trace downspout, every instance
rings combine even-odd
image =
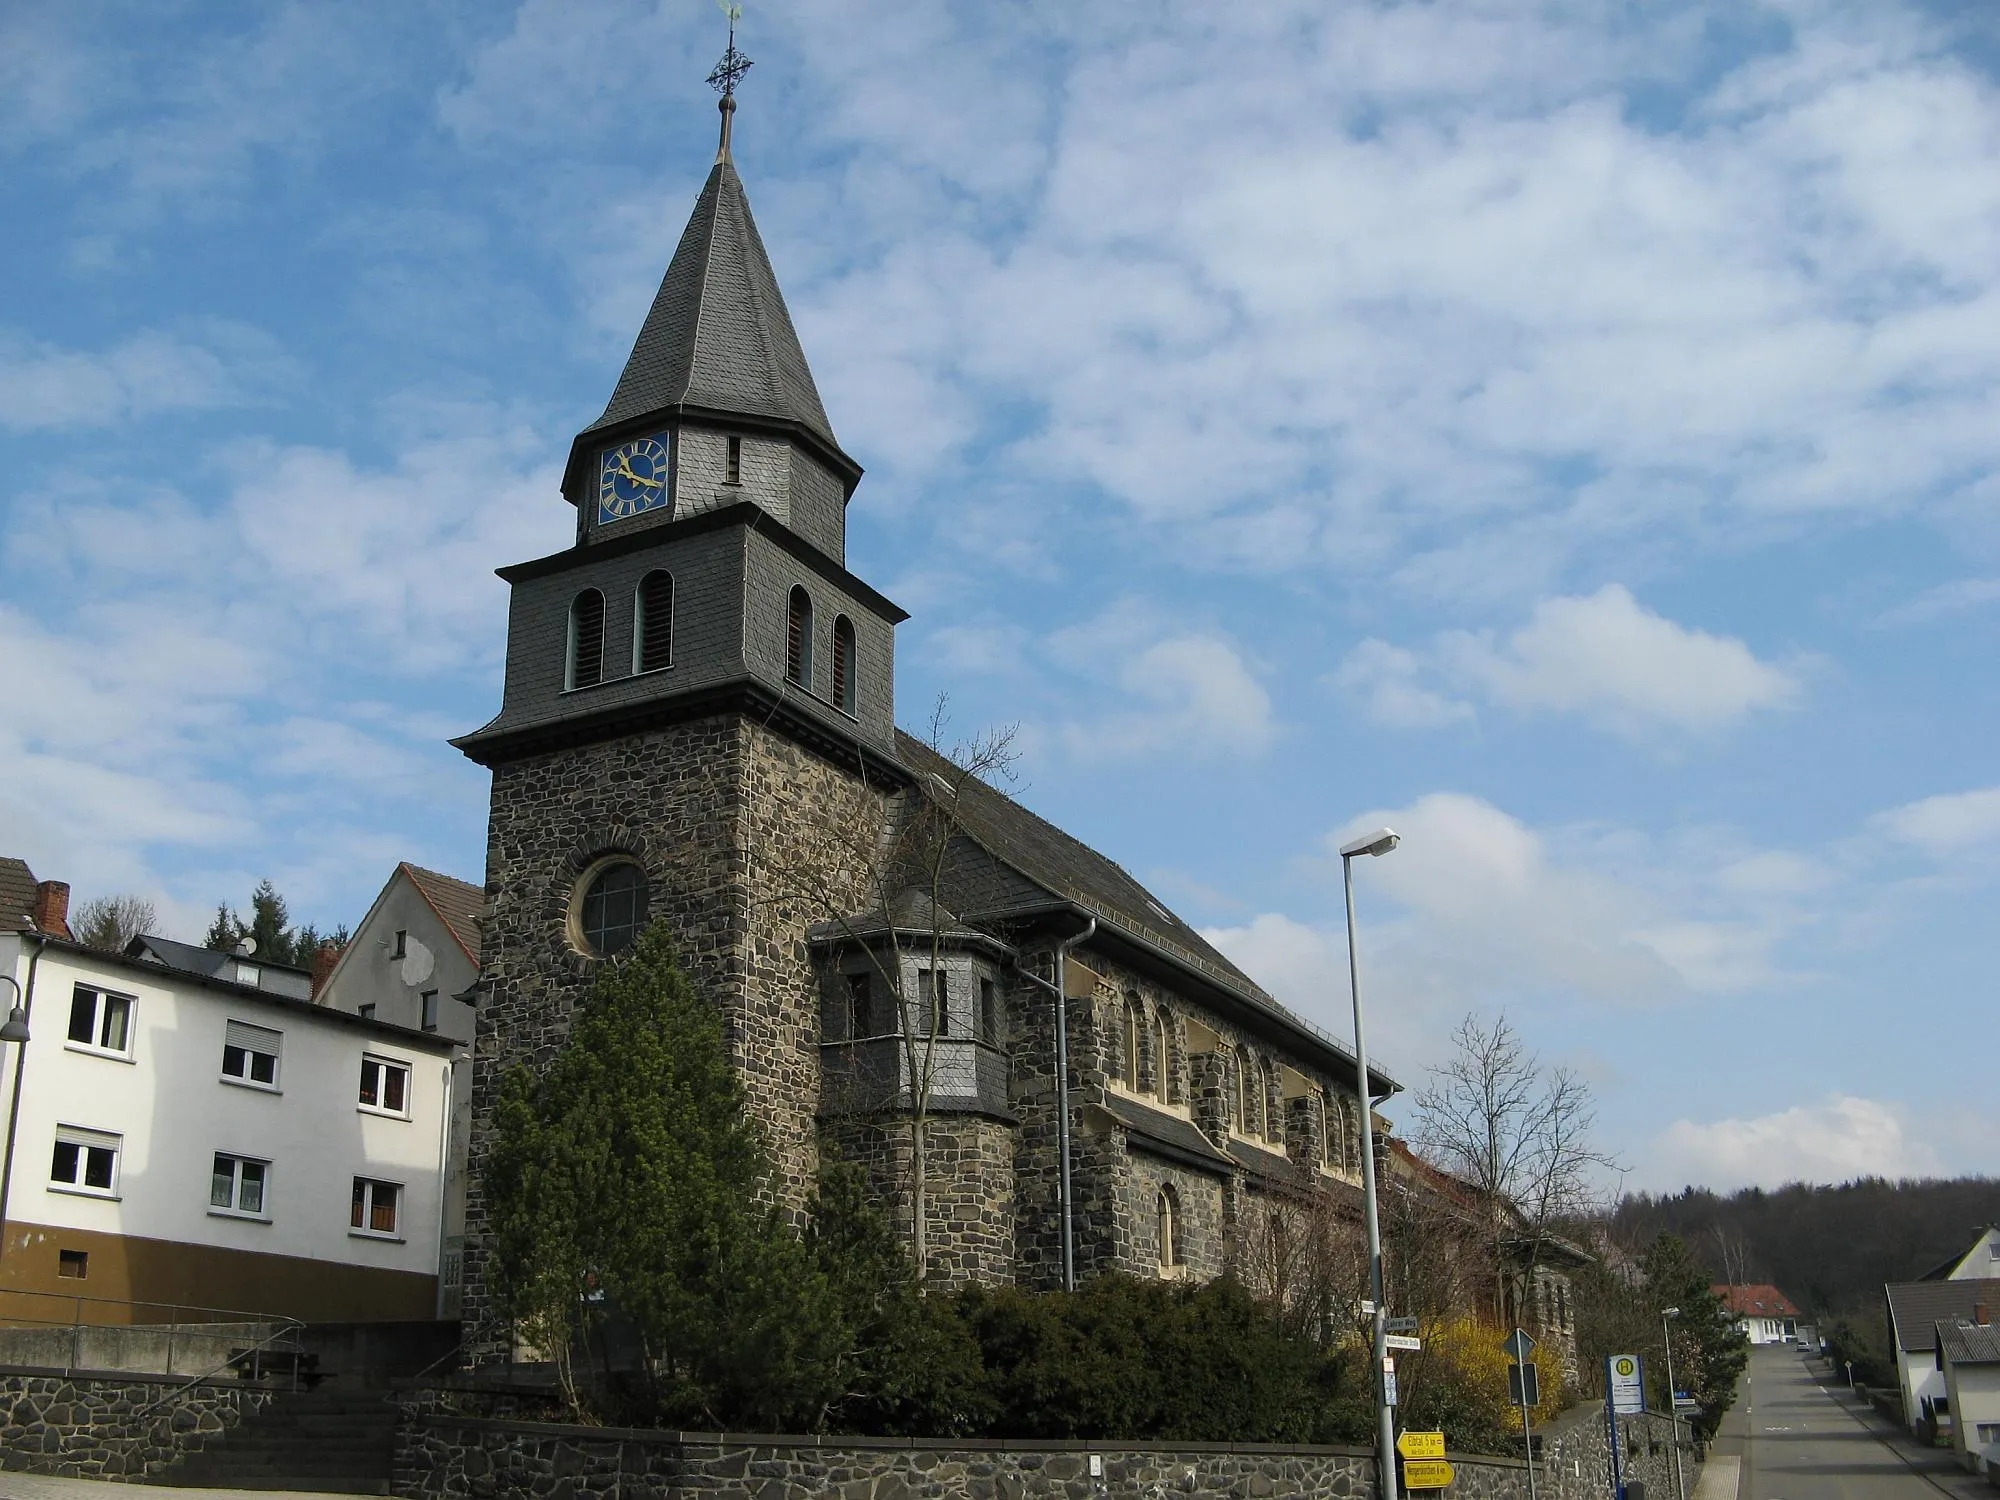
[[[1090,916],[1084,930],[1057,944],[1053,952],[1053,984],[1023,968],[1018,968],[1023,977],[1053,992],[1055,999],[1055,1064],[1057,1073],[1059,1185],[1061,1259],[1064,1291],[1076,1290],[1074,1246],[1066,990],[1064,981],[1065,963],[1070,951],[1093,936],[1098,926],[1096,917]]]
[[[14,1075],[6,1134],[4,1162],[0,1162],[0,1257],[4,1257],[6,1242],[5,1228],[10,1200],[11,1181],[15,1152],[17,1124],[21,1106],[25,1065],[29,1042],[20,1042],[17,1047]],[[31,1019],[36,972],[46,945],[40,934],[23,932],[23,941],[33,935],[36,939],[36,948],[29,962],[28,975],[22,999],[23,1013]]]

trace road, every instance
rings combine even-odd
[[[1793,1346],[1775,1345],[1754,1349],[1738,1402],[1726,1418],[1712,1453],[1726,1465],[1731,1456],[1741,1460],[1736,1495],[1719,1500],[1935,1500],[1996,1493],[1983,1482],[1959,1471],[1945,1452],[1921,1450],[1912,1440],[1898,1440],[1844,1391],[1827,1388],[1823,1363],[1803,1359]]]

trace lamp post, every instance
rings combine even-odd
[[[1676,1306],[1663,1308],[1661,1316],[1668,1382],[1670,1429],[1672,1436],[1672,1450],[1677,1500],[1686,1500],[1683,1471],[1678,1439],[1678,1394],[1674,1375],[1669,1320],[1680,1316],[1680,1309]]]
[[[1362,1100],[1362,1165],[1367,1243],[1374,1314],[1373,1352],[1377,1410],[1381,1500],[1397,1500],[1393,1410],[1386,1399],[1387,1319],[1372,1127],[1373,1099],[1368,1067],[1356,945],[1352,864],[1355,857],[1385,855],[1400,844],[1400,836],[1385,827],[1341,847],[1357,1069]]]
[[[15,1062],[12,1098],[6,1130],[4,1159],[0,1159],[0,1255],[5,1255],[5,1227],[11,1188],[11,1176],[20,1103],[22,1075],[25,1067],[25,1049],[30,1037],[27,1011],[21,986],[10,974],[0,973],[0,980],[12,988],[14,1001],[5,1023],[0,1025],[0,1042],[21,1044]],[[30,989],[33,982],[34,966],[41,956],[38,948],[30,967]]]

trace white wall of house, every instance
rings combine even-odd
[[[1897,1351],[1899,1377],[1901,1381],[1906,1423],[1913,1431],[1919,1427],[1925,1410],[1925,1401],[1933,1402],[1948,1395],[1944,1373],[1937,1368],[1936,1355],[1933,1350]]]
[[[0,1101],[11,1096],[17,1067],[23,1069],[6,1215],[7,1221],[434,1275],[439,1257],[450,1075],[449,1044],[245,989],[207,986],[173,971],[49,944],[35,967],[30,1043],[5,1049]],[[73,998],[79,985],[129,1000],[130,1014],[122,1051],[70,1040]],[[109,1192],[51,1180],[58,1136],[116,1142],[115,1176]],[[280,1038],[273,1086],[224,1077],[224,1047],[231,1022],[253,1026]],[[220,1152],[268,1165],[261,1213],[218,1208],[211,1203],[215,1155]],[[394,1233],[357,1232],[350,1223],[355,1178],[399,1185]],[[367,1106],[360,1098],[364,1057],[407,1067],[408,1086],[401,1111]],[[27,987],[31,941],[0,936],[0,970]]]
[[[1747,1317],[1738,1320],[1736,1326],[1748,1339],[1751,1344],[1760,1345],[1785,1342],[1796,1337],[1796,1321],[1781,1318]]]
[[[1953,1447],[1963,1467],[1984,1472],[1991,1463],[2000,1462],[2000,1365],[1960,1363],[1947,1357],[1943,1377],[1950,1399]]]
[[[2000,1278],[2000,1227],[1989,1227],[1950,1270],[1945,1278],[1952,1280]]]

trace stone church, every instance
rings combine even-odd
[[[1107,1271],[1202,1279],[1221,1273],[1274,1202],[1358,1207],[1363,1098],[1351,1051],[1280,1005],[1110,859],[1059,830],[896,726],[894,649],[903,610],[847,568],[844,522],[863,472],[835,437],[730,155],[731,94],[723,95],[722,146],[603,414],[574,439],[561,489],[578,516],[573,547],[500,570],[512,588],[503,703],[495,719],[454,743],[493,775],[471,1133],[465,1315],[494,1329],[483,1278],[481,1178],[497,1078],[514,1063],[551,1057],[595,971],[654,917],[669,921],[696,982],[718,1002],[786,1204],[804,1204],[824,1148],[864,1161],[897,1223],[911,1226],[908,1109],[918,1096],[927,1118],[924,1237],[933,1276],[1049,1286]],[[922,879],[900,887],[870,857],[915,825],[933,830]]]

